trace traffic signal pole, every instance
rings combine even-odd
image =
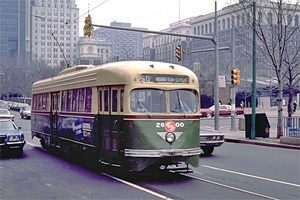
[[[231,85],[230,90],[230,94],[231,112],[231,131],[236,131],[235,120],[235,107],[236,89],[233,85]],[[235,33],[234,28],[234,23],[232,19],[232,26],[233,26],[231,30],[231,64],[233,69],[235,66],[235,42],[233,41],[235,37],[234,36]]]

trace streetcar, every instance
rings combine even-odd
[[[195,167],[199,166],[199,157],[200,153],[199,140],[200,118],[200,98],[197,77],[192,71],[183,66],[168,63],[147,61],[123,61],[96,66],[90,65],[80,65],[65,69],[56,76],[35,82],[32,87],[32,101],[31,122],[32,136],[40,139],[42,147],[46,149],[58,147],[61,151],[67,152],[75,148],[95,154],[97,162],[111,166],[120,167],[133,171],[142,171],[149,168],[170,169],[174,170],[185,169],[189,170],[189,165]]]

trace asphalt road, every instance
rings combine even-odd
[[[158,175],[154,174],[142,176],[123,171],[110,168],[103,168],[87,161],[84,156],[78,157],[72,157],[55,152],[49,153],[41,149],[38,140],[31,140],[30,131],[30,120],[21,119],[17,115],[15,121],[24,131],[27,142],[24,149],[24,157],[18,157],[8,156],[0,159],[0,199],[267,199],[300,199],[300,151],[242,144],[225,143],[220,147],[216,148],[212,156],[205,157],[201,155],[199,168],[193,169],[194,173],[184,175],[168,173]]]

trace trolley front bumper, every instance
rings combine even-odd
[[[177,157],[175,156],[182,157],[191,156],[200,155],[201,151],[200,152],[200,148],[192,148],[190,149],[179,149],[155,150],[151,150],[133,149],[125,149],[125,156],[128,157],[157,157],[155,158],[162,157]]]

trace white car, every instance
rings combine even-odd
[[[5,109],[1,109],[0,107],[0,119],[12,119],[10,120],[14,121],[14,115],[11,114],[9,110]]]
[[[200,135],[199,133],[200,139],[200,146],[203,151],[205,155],[210,155],[214,151],[214,147],[218,147],[222,145],[224,142],[224,135],[222,132],[215,130],[204,129],[200,128]]]
[[[26,107],[22,107],[20,111],[20,114],[22,119],[24,118],[28,119],[26,118],[31,118],[31,107],[29,106],[24,106]]]

